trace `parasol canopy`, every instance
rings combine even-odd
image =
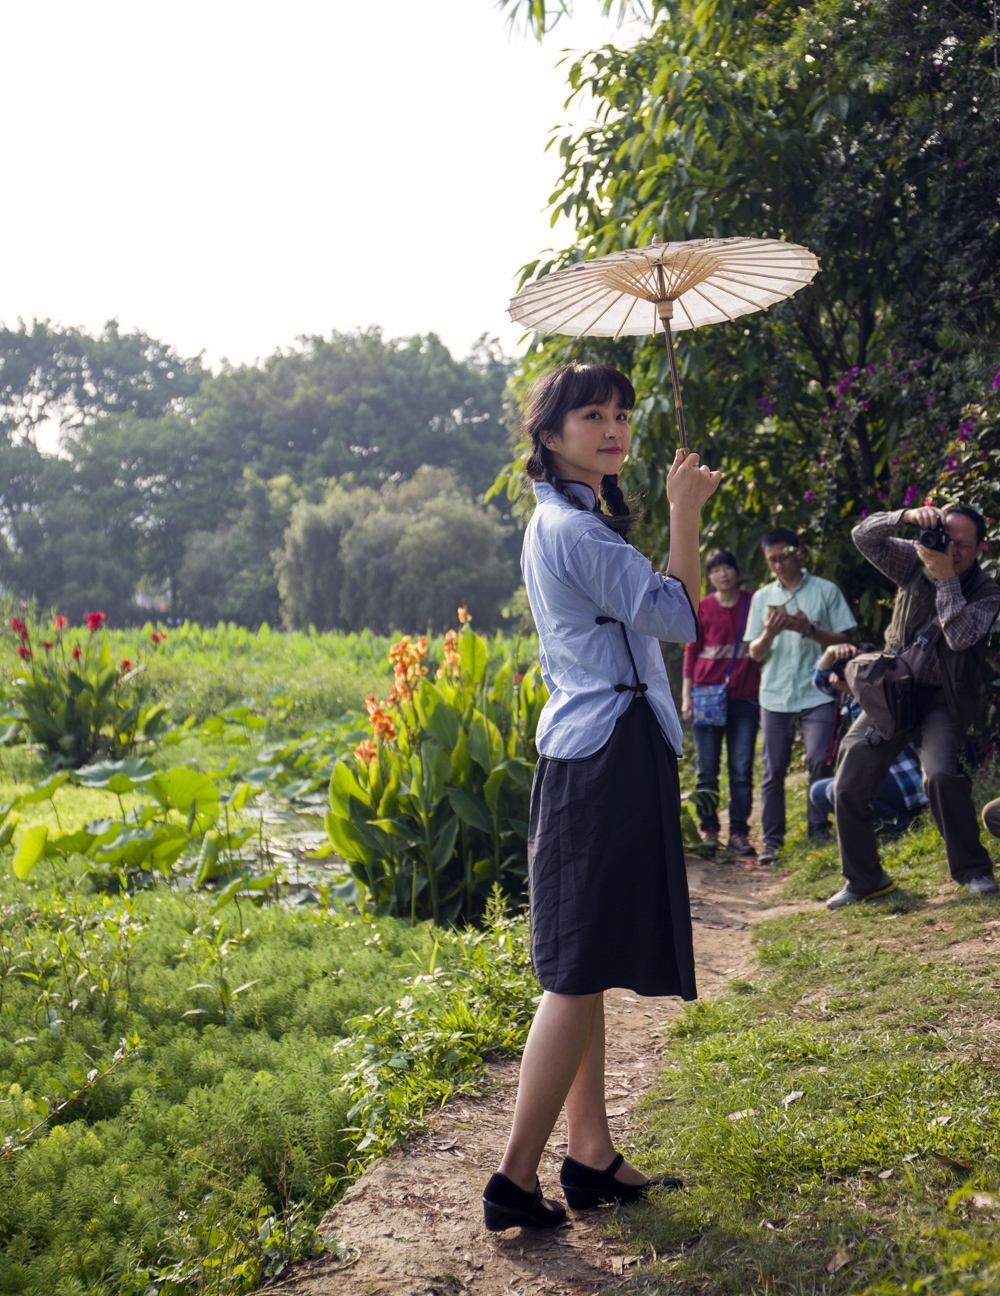
[[[769,307],[793,295],[812,280],[820,265],[817,258],[808,248],[780,240],[735,237],[662,243],[655,239],[650,245],[577,262],[528,284],[511,301],[508,308],[511,319],[539,332],[578,336],[632,336],[665,333],[681,443],[686,448],[686,430],[671,333],[737,318]]]

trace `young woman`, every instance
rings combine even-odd
[[[678,1188],[678,1179],[649,1179],[615,1152],[609,1132],[604,1095],[604,990],[622,986],[643,995],[696,997],[689,906],[680,832],[677,758],[683,738],[657,641],[694,639],[700,583],[699,536],[700,510],[721,478],[679,450],[667,476],[672,552],[662,575],[624,539],[633,518],[616,480],[630,446],[629,412],[636,397],[627,377],[606,366],[572,364],[544,374],[531,393],[524,426],[532,444],[525,470],[534,481],[537,506],[525,534],[521,566],[539,637],[542,669],[550,694],[535,735],[540,757],[532,790],[528,846],[532,960],[543,993],[524,1052],[512,1128],[505,1153],[483,1196],[486,1228],[553,1227],[566,1219],[563,1206],[543,1198],[537,1177],[538,1162],[563,1104],[567,1112],[568,1152],[559,1176],[567,1202],[576,1209],[636,1199],[654,1182]]]
[[[704,841],[713,845],[719,840],[719,775],[723,739],[726,743],[729,784],[729,832],[727,850],[738,856],[753,857],[757,854],[749,840],[749,819],[752,801],[753,758],[759,724],[760,665],[749,656],[748,646],[743,639],[752,595],[740,588],[740,569],[733,553],[722,549],[708,556],[705,572],[714,591],[701,601],[698,611],[698,638],[684,649],[682,715],[686,723],[694,722],[694,687],[728,683],[725,725],[694,724],[693,733],[697,758],[696,808]]]

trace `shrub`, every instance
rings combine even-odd
[[[164,724],[165,706],[149,703],[149,688],[142,652],[114,661],[107,641],[100,633],[106,620],[104,611],[87,614],[85,635],[67,647],[65,632],[67,621],[63,615],[54,616],[49,639],[31,630],[25,621],[15,616],[10,620],[19,661],[13,673],[11,696],[14,725],[7,735],[8,740],[21,736],[40,745],[56,766],[78,768],[99,755],[117,759],[131,754],[140,744],[153,738]],[[149,635],[154,650],[167,632],[154,631]]]
[[[509,894],[522,895],[526,884],[526,848],[530,787],[537,756],[533,739],[546,694],[537,665],[519,675],[516,650],[491,672],[486,641],[469,629],[466,609],[459,609],[462,632],[449,631],[444,640],[444,658],[433,682],[426,675],[427,638],[402,638],[390,651],[396,680],[382,704],[371,694],[367,700],[373,737],[334,766],[326,825],[333,847],[347,860],[367,902],[378,914],[407,914],[444,923],[478,917],[494,882]]]

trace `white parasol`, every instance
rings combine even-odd
[[[538,332],[583,336],[632,336],[665,332],[681,446],[687,448],[683,409],[672,338],[674,332],[728,320],[769,307],[793,295],[813,279],[819,267],[818,258],[807,248],[779,240],[735,237],[662,243],[654,239],[651,245],[585,260],[551,273],[521,289],[507,307],[511,318]]]

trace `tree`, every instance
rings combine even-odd
[[[28,506],[9,508],[10,495],[5,492],[6,512],[1,529],[0,580],[12,592],[45,608],[53,608],[77,622],[89,611],[104,610],[114,623],[123,624],[134,616],[134,592],[139,574],[136,542],[131,516],[107,511],[74,478],[72,466],[64,459],[39,455],[30,445],[0,447],[0,461],[20,460],[24,468],[19,478]]]
[[[484,490],[507,456],[507,434],[501,423],[503,390],[510,370],[494,345],[482,340],[466,362],[456,362],[435,335],[386,341],[378,328],[359,333],[301,338],[297,350],[276,353],[261,366],[228,369],[206,384],[197,403],[197,418],[231,454],[252,465],[266,478],[286,472],[299,482],[332,477],[374,487],[387,480],[410,477],[423,464],[452,467],[473,489]]]
[[[21,322],[17,329],[0,328],[0,433],[8,440],[34,441],[39,426],[55,422],[63,433],[76,430],[103,414],[133,414],[141,418],[157,417],[175,408],[198,389],[206,373],[199,358],[183,358],[165,344],[140,332],[122,333],[116,320],[108,322],[99,336],[37,320],[29,326]]]
[[[494,512],[471,499],[452,471],[424,467],[407,483],[387,485],[378,493],[365,488],[349,490],[335,483],[321,505],[301,502],[294,508],[277,566],[283,620],[290,628],[357,629],[366,627],[386,634],[400,628],[445,628],[453,623],[456,608],[465,603],[473,609],[478,625],[487,628],[497,625],[502,604],[509,598],[517,580],[510,535]]]
[[[330,630],[344,627],[342,611],[344,573],[341,546],[350,526],[375,503],[375,494],[363,488],[348,491],[334,483],[320,504],[301,499],[292,509],[282,548],[275,554],[275,570],[283,623],[289,629],[307,629]]]
[[[529,265],[526,275],[651,239],[765,235],[807,244],[819,254],[823,268],[812,286],[765,314],[683,335],[679,343],[685,403],[694,444],[727,478],[707,518],[706,539],[746,553],[772,518],[797,526],[823,551],[824,572],[845,582],[871,624],[879,622],[875,585],[856,559],[846,533],[861,510],[920,496],[945,464],[967,401],[985,399],[996,365],[1000,284],[996,176],[1000,170],[1000,102],[996,37],[990,6],[837,0],[806,4],[702,0],[690,9],[676,0],[655,0],[649,33],[631,49],[604,47],[581,58],[568,71],[573,94],[586,87],[598,100],[595,124],[558,142],[564,170],[551,202],[580,230],[578,248]],[[642,491],[657,540],[666,523],[662,484],[675,436],[662,339],[647,342],[550,339],[537,345],[520,379],[563,359],[603,358],[631,371],[641,394],[629,485]]]

